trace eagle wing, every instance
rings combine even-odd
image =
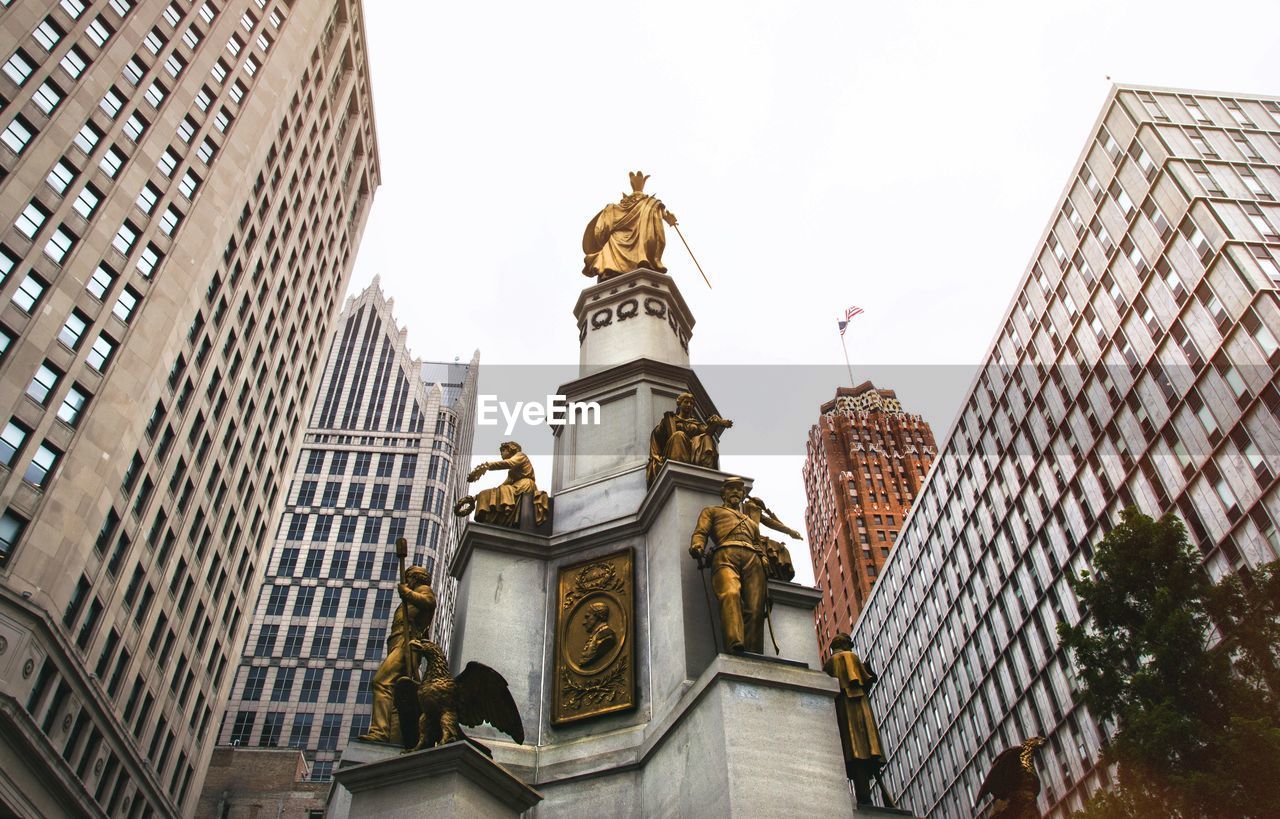
[[[1014,792],[1021,780],[1023,773],[1019,757],[1022,750],[1021,746],[1014,746],[1002,751],[993,762],[992,766],[981,786],[974,804],[981,804],[985,795],[989,794],[997,798],[1007,798]]]
[[[487,721],[500,731],[509,735],[519,744],[523,744],[525,734],[521,718],[506,681],[500,673],[486,665],[471,660],[457,677],[457,715],[460,722],[468,726],[474,726]]]

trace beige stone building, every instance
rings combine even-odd
[[[272,542],[286,483],[379,174],[360,3],[269,0],[62,0],[0,7],[0,347],[0,814],[164,816],[193,814]]]

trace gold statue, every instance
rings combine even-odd
[[[847,777],[853,781],[858,804],[871,804],[871,783],[873,779],[878,782],[886,807],[896,807],[881,778],[881,772],[885,764],[885,758],[876,723],[869,701],[870,691],[879,678],[852,650],[849,634],[837,633],[830,643],[831,657],[824,663],[824,672],[840,681],[840,690],[835,699],[840,736],[845,759]]]
[[[417,742],[408,750],[415,751],[466,739],[460,725],[473,726],[486,721],[522,745],[525,736],[522,721],[505,679],[500,673],[486,665],[470,661],[456,679],[450,675],[448,659],[440,645],[425,639],[412,643],[413,649],[421,653],[425,663],[422,680],[417,689],[417,702],[420,714],[417,730]]]
[[[733,427],[733,422],[714,414],[704,422],[697,417],[693,393],[685,392],[676,397],[677,410],[665,412],[661,420],[651,433],[649,458],[646,470],[647,485],[651,485],[665,462],[669,460],[718,469],[719,461],[717,435],[722,429]]]
[[[583,274],[601,281],[642,268],[666,273],[661,258],[665,245],[664,221],[675,228],[677,220],[661,201],[642,191],[649,176],[637,171],[629,173],[632,193],[624,195],[618,204],[608,204],[589,223],[583,236],[584,265]]]
[[[542,525],[547,519],[550,502],[546,492],[537,489],[532,462],[522,451],[520,444],[514,441],[508,441],[500,445],[500,453],[503,460],[483,463],[476,467],[467,477],[468,482],[474,482],[488,470],[507,469],[509,474],[503,483],[495,487],[481,490],[474,496],[465,496],[455,504],[454,511],[457,516],[465,516],[475,509],[475,520],[479,522],[515,528],[520,525],[520,506],[522,495],[532,495],[535,520],[530,528]]]
[[[401,537],[396,544],[401,570],[401,582],[397,585],[401,602],[394,613],[390,633],[387,638],[387,654],[372,680],[373,712],[369,731],[359,738],[365,741],[388,742],[404,741],[411,732],[418,716],[412,705],[412,692],[416,686],[417,666],[411,644],[426,638],[435,612],[436,599],[430,585],[429,573],[421,566],[404,567],[408,543]],[[399,692],[408,689],[409,697]]]
[[[709,565],[712,570],[712,588],[719,602],[724,646],[730,653],[739,654],[745,652],[762,653],[767,601],[766,552],[760,544],[759,523],[741,509],[746,492],[744,479],[733,477],[725,480],[721,489],[722,505],[702,509],[691,538],[690,553],[702,569]],[[715,541],[708,555],[708,539]]]
[[[1044,737],[1036,736],[1024,740],[1020,745],[1007,748],[997,756],[976,797],[975,808],[981,803],[986,795],[991,795],[993,799],[985,815],[990,819],[1039,819],[1041,815],[1037,805],[1041,784],[1034,762],[1034,754],[1046,741]]]

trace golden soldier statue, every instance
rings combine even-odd
[[[710,565],[712,572],[712,587],[719,602],[724,646],[731,653],[763,653],[764,622],[767,615],[767,552],[759,531],[760,521],[773,528],[780,523],[770,515],[766,521],[753,509],[744,512],[743,503],[746,496],[745,482],[739,477],[725,479],[721,491],[723,505],[703,508],[699,516],[688,549],[701,568]],[[789,534],[794,531],[783,527]]]
[[[583,236],[584,265],[583,274],[601,281],[642,268],[665,273],[661,260],[665,245],[664,222],[674,227],[677,223],[676,217],[656,198],[642,191],[649,175],[633,171],[630,175],[632,192],[623,196],[619,203],[606,205],[588,224]]]
[[[410,566],[403,574],[398,590],[402,602],[395,611],[387,641],[387,655],[372,680],[373,694],[373,713],[369,732],[359,738],[366,741],[393,742],[401,741],[401,732],[397,714],[395,687],[397,680],[403,677],[416,681],[417,660],[410,643],[426,639],[436,609],[436,600],[430,585],[428,572],[420,566]],[[411,719],[416,721],[418,715],[414,714]]]

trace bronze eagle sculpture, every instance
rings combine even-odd
[[[1023,741],[1020,745],[1007,748],[997,756],[976,797],[975,806],[982,803],[984,797],[990,793],[994,800],[984,815],[985,819],[1040,819],[1041,815],[1037,806],[1037,799],[1041,789],[1041,783],[1034,764],[1034,752],[1046,742],[1045,737],[1035,736]]]
[[[416,688],[418,718],[416,744],[410,744],[411,737],[405,737],[406,753],[445,744],[467,738],[460,726],[474,726],[486,721],[521,745],[524,740],[524,728],[517,708],[505,679],[500,673],[486,665],[471,661],[455,679],[450,673],[447,657],[439,645],[429,640],[415,640],[410,645],[423,661],[421,679]]]

